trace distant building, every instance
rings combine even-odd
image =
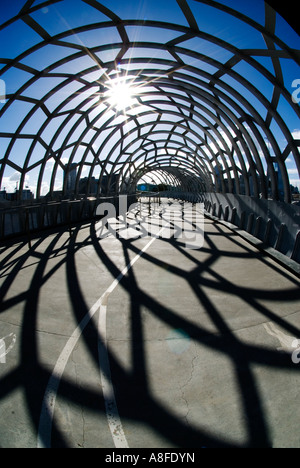
[[[278,190],[279,194],[279,198],[282,202],[284,199],[284,186],[282,174],[278,164],[276,162],[274,165],[275,171],[277,175]]]
[[[277,185],[278,191],[278,196],[280,201],[283,201],[284,199],[284,185],[282,176],[280,168],[278,163],[274,163],[274,167],[276,178]],[[271,181],[271,177],[269,169],[268,170],[267,178],[268,177],[269,192],[271,192]],[[272,195],[271,193],[269,194]]]
[[[106,195],[108,194],[115,193],[116,191],[119,174],[114,174],[110,175],[104,175],[102,179],[101,186],[101,193]]]
[[[96,180],[93,176],[90,180],[90,184],[89,182],[89,178],[87,177],[83,178],[81,178],[79,182],[79,194],[96,194],[98,190],[98,187],[99,181]]]
[[[34,194],[29,190],[31,189],[24,189],[22,192],[22,194],[21,199],[24,200],[33,200],[34,198]]]
[[[217,190],[221,192],[222,190],[222,180],[221,176],[224,170],[223,166],[220,164],[214,166],[215,178],[215,185]]]
[[[72,163],[70,167],[66,174],[67,181],[66,188],[67,193],[72,193],[75,191],[77,172],[77,165],[76,163]]]
[[[7,193],[6,190],[1,190],[0,193],[0,200],[13,201],[18,201],[19,199],[19,195],[20,191],[18,190],[12,193]],[[22,192],[21,196],[21,200],[24,201],[33,200],[34,198],[34,194],[29,190],[31,189],[24,189]]]
[[[292,196],[293,195],[298,195],[299,193],[299,188],[292,185],[290,185],[291,189]]]

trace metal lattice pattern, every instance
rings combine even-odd
[[[3,49],[0,60],[0,77],[7,90],[0,108],[0,180],[3,188],[13,181],[17,182],[19,199],[27,185],[34,190],[36,198],[62,190],[63,195],[68,194],[68,181],[73,174],[75,195],[95,193],[134,192],[139,181],[151,180],[191,191],[217,191],[277,199],[281,196],[287,202],[291,202],[290,183],[299,179],[300,169],[299,144],[299,105],[293,97],[293,81],[299,77],[299,37],[268,4],[261,0],[241,2],[201,0],[133,1],[128,5],[124,1],[68,0],[32,1],[28,0],[18,12],[11,6],[0,29],[0,36]],[[116,83],[130,87],[130,102],[121,107],[109,97]]]

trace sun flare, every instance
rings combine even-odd
[[[119,79],[111,81],[108,85],[108,90],[106,94],[106,99],[110,106],[115,109],[119,111],[126,111],[126,109],[130,108],[134,105],[135,101],[134,96],[135,92],[132,86],[129,82],[124,79]]]

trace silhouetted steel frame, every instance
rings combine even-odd
[[[19,15],[0,26],[0,30],[20,18],[42,38],[41,42],[14,59],[0,59],[5,65],[0,72],[0,77],[13,66],[34,75],[15,93],[8,96],[8,100],[0,112],[0,118],[15,100],[30,102],[33,106],[15,133],[1,132],[0,136],[12,139],[1,162],[0,182],[8,165],[21,173],[20,188],[20,199],[25,181],[26,174],[35,168],[40,167],[36,195],[40,195],[47,160],[54,159],[50,189],[53,193],[58,166],[67,172],[80,145],[87,146],[79,166],[75,192],[78,192],[80,175],[84,166],[90,166],[88,187],[96,165],[101,167],[100,182],[105,174],[118,174],[120,187],[127,176],[131,177],[130,187],[135,184],[137,171],[162,170],[170,175],[170,169],[174,164],[177,180],[183,182],[187,172],[203,181],[207,190],[213,190],[215,175],[214,167],[219,166],[221,159],[224,170],[219,173],[222,192],[233,192],[232,172],[235,180],[235,189],[240,193],[239,175],[244,176],[246,194],[251,195],[249,176],[253,177],[253,196],[268,198],[267,180],[259,151],[261,149],[268,165],[274,199],[278,199],[278,186],[273,163],[277,161],[282,175],[286,202],[291,202],[290,186],[285,160],[292,153],[300,175],[299,141],[295,140],[277,109],[281,95],[286,99],[295,113],[300,117],[300,107],[292,101],[291,93],[284,87],[280,58],[290,58],[300,64],[299,52],[290,48],[275,36],[276,14],[266,2],[266,22],[265,27],[231,8],[213,1],[195,0],[230,14],[251,26],[261,33],[265,39],[266,49],[240,50],[225,41],[199,30],[196,20],[185,0],[177,0],[191,28],[159,21],[123,20],[95,0],[83,1],[108,16],[110,21],[83,26],[51,37],[30,15],[39,9],[59,2],[51,0],[34,7],[32,1],[26,2]],[[105,159],[101,153],[110,139],[108,135],[96,153],[92,145],[114,120],[114,115],[99,129],[96,125],[98,120],[107,114],[106,109],[90,122],[89,115],[97,104],[82,112],[82,108],[99,96],[98,92],[92,94],[75,108],[67,111],[62,111],[66,104],[76,98],[78,91],[65,100],[51,113],[45,103],[64,87],[75,82],[82,83],[81,94],[95,87],[95,83],[86,82],[84,76],[94,71],[107,69],[98,81],[99,87],[115,69],[118,63],[125,66],[129,64],[134,65],[162,65],[170,67],[169,71],[158,69],[131,70],[130,75],[136,75],[136,81],[148,82],[156,92],[142,96],[152,98],[157,94],[158,98],[146,105],[152,110],[153,120],[141,125],[136,115],[113,128],[111,133],[120,130],[122,136],[121,153],[115,160],[110,159],[118,146],[113,146]],[[20,63],[26,57],[49,44],[73,48],[76,52],[40,71]],[[69,35],[116,26],[121,39],[121,43],[102,45],[88,49],[83,46],[63,41]],[[125,26],[153,27],[175,31],[182,35],[165,44],[146,42],[130,43]],[[196,37],[210,42],[232,53],[230,60],[224,64],[204,55],[178,45]],[[232,68],[242,60],[248,63],[273,85],[273,95],[270,103],[259,90]],[[23,92],[42,77],[58,77],[66,79],[40,99],[22,96]],[[265,121],[244,97],[220,79],[227,74],[245,87],[268,110]],[[149,141],[145,135],[141,135],[141,129],[152,125],[151,135],[161,135],[160,124],[174,126],[167,138],[156,140],[157,153],[153,158],[147,159],[146,147]],[[124,59],[127,50],[144,48],[166,50],[175,60],[138,58]],[[22,168],[8,159],[16,141],[21,138],[33,140]],[[72,75],[68,73],[56,73],[55,69],[87,55],[95,62],[95,66]],[[47,118],[36,135],[20,133],[38,109],[42,110]],[[159,155],[160,144],[165,144],[166,149],[174,136],[181,138],[186,144],[179,147],[171,162]],[[49,145],[40,137],[52,119],[63,115],[67,117],[58,127]],[[186,64],[180,56],[192,57],[215,67],[217,71],[211,74]],[[282,153],[270,127],[274,118],[287,142],[286,148]],[[52,147],[73,117],[78,114],[78,118],[66,136],[60,149],[53,152]],[[96,54],[113,48],[121,50],[114,62],[103,63]],[[45,157],[30,166],[30,158],[38,142],[45,148]],[[252,57],[259,55],[272,58],[274,75]],[[70,138],[83,121],[87,127],[79,137],[76,145],[68,143]],[[130,154],[126,152],[138,141],[142,141],[140,146],[146,150],[134,160],[137,149]],[[65,150],[73,147],[68,165],[63,164],[61,160]],[[135,121],[137,128],[125,133],[123,128],[128,121]],[[81,143],[91,129],[97,131],[89,143]],[[182,116],[180,125],[165,117],[172,114]],[[166,101],[159,99],[160,95],[169,98],[168,106],[173,106],[174,110],[163,111]],[[189,127],[192,122],[204,135],[204,139]],[[138,135],[129,145],[122,144],[137,131]],[[270,154],[263,135],[268,139],[274,155]],[[123,162],[124,174],[119,161],[126,153],[129,157]],[[256,145],[246,126],[250,128],[261,148]],[[231,141],[232,151],[224,141],[223,134]],[[85,162],[89,153],[94,155],[93,163]],[[177,128],[186,126],[185,134],[176,133]],[[238,158],[241,169],[235,164],[234,155]],[[187,156],[186,161],[177,151],[184,152]],[[212,152],[211,143],[217,148],[217,153]],[[195,118],[205,122],[205,126],[201,126]],[[249,166],[247,172],[243,151]],[[157,76],[154,82],[151,77],[155,72]],[[194,158],[194,166],[189,161],[190,157]],[[209,158],[203,147],[208,148]],[[235,137],[230,133],[229,128],[235,133]],[[189,150],[189,145],[194,146],[194,150]],[[66,181],[62,190],[66,192]],[[276,44],[283,50],[276,50]],[[194,73],[189,75],[182,70]],[[189,117],[184,112],[189,111]]]

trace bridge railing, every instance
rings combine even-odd
[[[209,193],[205,195],[204,206],[207,212],[218,219],[228,222],[258,239],[264,246],[272,248],[294,261],[300,264],[300,207],[298,206],[272,200],[259,199],[251,197],[229,194]]]
[[[9,207],[0,209],[0,240],[16,237],[61,226],[71,226],[77,223],[91,220],[95,218],[97,208],[100,203],[112,203],[118,210],[119,202],[119,196],[107,196],[109,197],[89,198],[78,200],[67,200],[59,202],[39,203],[31,205]],[[136,194],[132,194],[127,197],[128,205],[132,204],[136,199]]]

